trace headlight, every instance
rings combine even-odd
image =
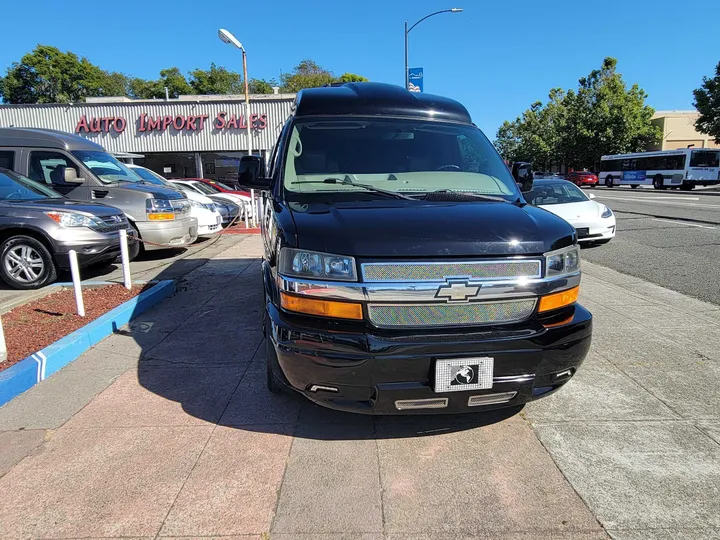
[[[202,209],[206,209],[206,205],[203,204],[197,201],[190,199],[189,200],[190,206],[193,207]]]
[[[546,266],[546,277],[552,277],[577,272],[580,268],[580,247],[576,245],[566,248],[551,252],[545,254]]]
[[[304,277],[312,277],[332,280],[351,281],[357,281],[355,261],[353,257],[303,250],[287,248],[282,248],[280,252],[280,273],[287,276]]]
[[[605,208],[601,215],[601,218],[610,218],[613,214],[610,208],[606,207],[603,208]]]
[[[150,198],[146,200],[146,213],[149,221],[156,221],[175,220],[175,209],[171,200]]]
[[[92,228],[105,226],[104,224],[100,219],[93,216],[87,216],[83,214],[68,212],[59,212],[51,211],[49,212],[45,212],[47,216],[60,225],[66,227],[88,227]]]
[[[208,203],[202,206],[211,211],[215,211],[217,210],[219,211],[218,205],[214,203]]]

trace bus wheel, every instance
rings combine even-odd
[[[632,185],[631,186],[632,189],[636,189],[640,186],[636,184]]]
[[[694,189],[695,185],[689,182],[683,182],[680,188],[681,190],[685,190],[689,191],[693,189]]]
[[[656,175],[653,180],[653,187],[656,189],[661,190],[666,188],[663,184],[664,178],[660,175]]]
[[[606,177],[605,182],[605,186],[611,188],[613,187],[613,177],[609,175],[609,176]]]

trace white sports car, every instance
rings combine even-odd
[[[588,243],[607,243],[615,236],[616,228],[616,219],[611,209],[604,205],[594,201],[594,194],[586,195],[584,191],[568,181],[556,179],[539,179],[534,182],[532,190],[524,195],[529,203],[549,211],[566,220],[576,229],[579,242]]]

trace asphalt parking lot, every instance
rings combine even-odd
[[[523,408],[485,415],[378,418],[349,415],[321,409],[295,396],[275,397],[264,389],[263,338],[260,330],[259,237],[251,236],[223,244],[224,250],[204,258],[180,281],[180,292],[0,410],[0,538],[146,538],[177,537],[419,539],[439,538],[680,540],[717,538],[720,534],[720,367],[720,308],[593,263],[585,263],[581,300],[596,316],[592,351],[576,377],[561,392]]]

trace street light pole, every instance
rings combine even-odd
[[[405,23],[405,88],[409,90],[409,75],[408,52],[408,38],[409,32],[419,24],[425,20],[433,16],[438,15],[442,13],[458,13],[463,11],[463,8],[452,8],[438,11],[430,14],[422,18],[415,23],[409,28],[406,20]]]
[[[243,67],[244,86],[245,94],[246,124],[247,124],[247,149],[248,155],[252,155],[251,123],[251,118],[249,98],[249,86],[247,70],[246,51],[242,47]]]

